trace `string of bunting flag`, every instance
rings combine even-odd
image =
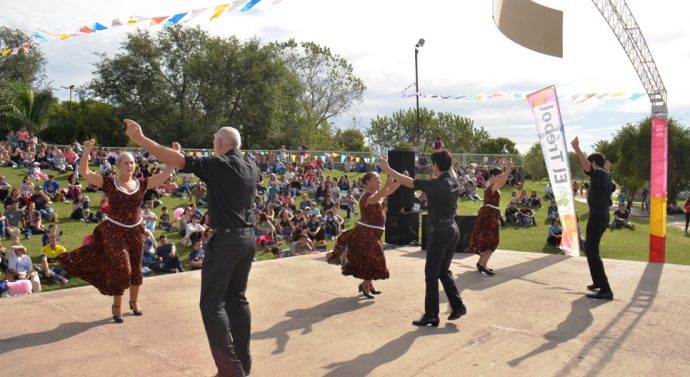
[[[479,102],[499,98],[515,100],[527,100],[527,92],[496,91],[489,94],[473,95],[445,95],[435,94],[431,95],[419,93],[420,98],[452,100],[459,100],[469,102]],[[579,93],[571,95],[559,95],[558,99],[562,101],[569,101],[577,103],[582,103],[591,99],[603,100],[614,99],[625,99],[634,101],[646,95],[645,93],[633,92],[635,93],[625,92],[609,92],[601,93],[591,92],[589,93]],[[402,91],[402,98],[416,97],[416,94],[413,89],[415,85],[411,84]]]
[[[303,161],[314,160],[315,157],[325,163],[328,162],[343,164],[349,156],[353,162],[357,163],[361,162],[372,163],[376,161],[377,157],[376,154],[366,155],[367,152],[331,152],[305,151],[303,155]],[[285,161],[296,162],[300,159],[298,151],[263,150],[245,150],[241,152],[243,156],[248,156],[254,158],[259,156],[264,157],[271,155],[277,155],[283,153]],[[199,150],[187,150],[185,154],[192,157],[197,156],[215,156],[214,150],[201,149]]]
[[[207,12],[212,12],[208,21],[212,21],[225,14],[239,9],[239,12],[247,12],[263,0],[236,0],[231,2],[207,8],[199,8],[170,15],[153,17],[131,16],[124,20],[118,18],[114,19],[110,22],[95,22],[89,26],[85,25],[78,28],[73,32],[55,32],[40,28],[31,35],[32,41],[26,41],[15,47],[0,49],[0,57],[5,57],[22,53],[28,53],[32,46],[32,42],[37,43],[44,43],[55,40],[66,40],[73,37],[86,35],[128,25],[140,25],[152,27],[157,25],[168,26],[179,24],[185,24]],[[283,0],[273,0],[273,7]]]

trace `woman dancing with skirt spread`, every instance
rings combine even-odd
[[[372,294],[382,293],[374,288],[371,280],[386,279],[390,276],[386,264],[381,237],[384,231],[385,219],[385,213],[382,203],[383,198],[396,191],[400,184],[389,177],[384,188],[382,189],[379,175],[375,172],[367,172],[362,179],[367,188],[359,202],[361,218],[355,227],[343,233],[337,238],[335,248],[327,257],[329,263],[342,265],[342,275],[351,275],[364,281],[357,288],[365,297],[372,299]]]
[[[88,168],[89,155],[94,145],[94,139],[83,142],[83,152],[79,167],[81,176],[91,185],[101,187],[110,204],[110,214],[93,230],[93,241],[71,252],[62,254],[58,258],[61,264],[69,273],[90,283],[103,294],[113,296],[112,315],[115,323],[122,323],[121,304],[124,290],[130,287],[130,298],[129,305],[134,315],[139,316],[143,314],[137,303],[140,285],[142,284],[142,257],[145,234],[140,211],[145,190],[159,186],[172,174],[173,167],[166,167],[161,173],[139,182],[133,176],[136,166],[133,156],[128,153],[122,153],[115,159],[118,172],[116,178],[99,175]],[[175,144],[174,148],[179,149],[179,145]]]
[[[512,162],[507,161],[503,171],[499,168],[494,168],[490,170],[490,177],[485,190],[484,203],[480,209],[478,215],[471,237],[469,246],[467,251],[477,253],[480,257],[478,263],[476,264],[477,270],[491,276],[495,275],[492,269],[487,267],[488,262],[492,254],[496,249],[499,243],[500,190],[505,184],[511,172]]]

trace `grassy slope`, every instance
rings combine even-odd
[[[648,219],[636,218],[632,221],[637,224],[637,231],[621,230],[606,233],[602,241],[602,256],[607,258],[646,261],[648,252],[648,236],[649,228]],[[559,253],[558,249],[549,246],[545,243],[547,227],[545,224],[546,208],[535,211],[539,226],[530,228],[509,228],[501,230],[501,242],[498,248],[534,252]],[[62,243],[69,251],[80,246],[83,237],[91,232],[96,225],[73,221],[69,217],[71,210],[71,203],[53,203],[58,216],[59,229],[63,231]],[[687,252],[690,248],[690,237],[685,237],[682,231],[669,227],[667,238],[667,263],[690,264],[690,256]],[[28,240],[22,240],[34,262],[38,263],[41,245],[41,235]],[[25,173],[25,169],[0,168],[0,174],[4,174],[8,181],[14,186],[18,186]],[[177,232],[168,233],[170,240],[178,245],[178,251],[185,267],[189,267],[188,255],[191,248],[182,246],[179,242],[181,238]],[[458,207],[458,214],[469,215],[476,214],[482,202],[460,201]],[[172,213],[176,207],[185,205],[187,199],[167,197],[162,200]],[[532,189],[542,194],[545,182],[528,182],[525,187],[530,193]],[[586,204],[576,203],[584,225],[588,215]],[[509,200],[511,189],[507,188],[502,191],[501,207],[504,208]],[[100,193],[87,193],[91,200],[93,210],[95,211],[100,198]],[[84,285],[84,281],[72,278],[67,287]],[[69,173],[56,176],[62,185],[66,184]],[[258,250],[257,260],[269,259],[271,254],[263,254]],[[60,287],[44,282],[44,290],[48,291]],[[338,177],[344,173],[327,171],[327,175]],[[353,182],[362,174],[348,174]],[[350,220],[349,224],[353,224],[359,217],[359,213]],[[328,249],[333,248],[333,241],[328,241]],[[156,237],[163,233],[160,229],[155,232]],[[10,242],[6,240],[2,243],[7,247]],[[153,210],[160,215],[160,208]],[[340,215],[346,214],[342,210]],[[480,195],[484,194],[480,189]]]

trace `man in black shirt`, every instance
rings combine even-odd
[[[447,320],[455,320],[466,314],[466,310],[454,281],[452,273],[449,268],[459,239],[459,231],[454,219],[459,193],[459,187],[455,174],[452,178],[450,173],[452,157],[446,150],[440,149],[431,153],[432,173],[436,178],[429,180],[413,179],[392,169],[384,158],[379,159],[379,165],[383,171],[393,177],[405,187],[423,191],[428,196],[428,220],[431,225],[430,237],[427,249],[425,269],[426,290],[425,297],[425,313],[419,320],[413,321],[413,325],[422,326],[431,325],[435,327],[439,325],[439,298],[438,281],[441,281],[451,307],[451,312]]]
[[[590,178],[587,200],[590,214],[586,230],[585,251],[593,283],[586,288],[596,293],[586,295],[591,298],[613,300],[613,294],[608,281],[600,255],[599,245],[602,237],[609,225],[610,217],[609,208],[612,204],[611,196],[616,187],[609,174],[610,164],[601,153],[594,153],[586,157],[580,149],[577,137],[570,142],[585,172]]]
[[[128,135],[132,141],[146,150],[167,165],[171,165],[183,172],[194,174],[207,184],[207,195],[208,213],[213,234],[206,251],[202,269],[200,308],[212,354],[220,376],[241,376],[250,375],[251,359],[249,348],[251,316],[245,293],[251,264],[255,255],[256,241],[253,227],[255,223],[254,200],[258,172],[254,162],[240,153],[241,141],[239,131],[230,127],[223,127],[215,133],[213,143],[215,156],[201,157],[188,157],[170,148],[164,147],[144,136],[139,125],[132,120],[125,120]]]

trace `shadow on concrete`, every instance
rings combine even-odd
[[[450,323],[446,323],[445,327],[440,328],[420,327],[406,333],[400,337],[391,341],[372,352],[362,354],[351,360],[329,364],[325,368],[331,370],[323,376],[330,377],[336,377],[365,376],[370,374],[378,367],[387,363],[393,362],[408,352],[410,348],[417,338],[425,336],[431,336],[445,334],[452,334],[460,331],[455,324]]]
[[[456,277],[456,284],[461,291],[465,289],[476,290],[481,290],[493,287],[516,279],[520,279],[524,276],[528,275],[566,260],[568,257],[560,255],[546,255],[540,258],[530,259],[527,261],[496,270],[494,276],[488,276],[481,274],[475,269],[464,272]],[[547,285],[546,283],[535,281],[531,282],[541,285]],[[493,257],[500,257],[500,254]]]
[[[586,344],[582,348],[577,357],[573,357],[555,376],[569,376],[575,374],[589,376],[598,376],[600,372],[611,360],[615,353],[619,351],[622,345],[652,306],[657,292],[664,264],[648,263],[629,303],[595,336]],[[588,360],[589,369],[584,373],[575,370],[583,360]],[[593,357],[587,357],[591,353]]]
[[[276,348],[271,354],[279,354],[284,352],[290,337],[289,332],[301,330],[300,335],[306,335],[313,331],[313,325],[326,319],[333,316],[350,312],[366,307],[374,302],[358,300],[348,297],[338,297],[309,308],[289,311],[284,315],[289,318],[263,331],[252,334],[252,340],[260,340],[274,338],[276,339]]]
[[[405,257],[421,259],[426,259],[426,251],[421,249],[416,251],[410,252],[401,252],[401,256]],[[477,255],[473,253],[457,252],[454,254],[453,261],[461,260]]]
[[[15,351],[26,348],[30,348],[38,346],[47,345],[68,339],[95,327],[111,323],[113,319],[107,318],[91,322],[70,322],[61,324],[54,329],[33,333],[25,334],[7,338],[0,338],[0,355],[4,354],[8,352]]]
[[[592,324],[594,319],[590,310],[606,302],[602,300],[593,300],[583,296],[571,302],[571,310],[567,317],[558,325],[556,329],[545,334],[544,338],[548,341],[536,349],[520,357],[513,359],[507,363],[512,367],[516,367],[522,362],[530,358],[545,352],[553,350],[560,344],[575,338],[586,330]]]

